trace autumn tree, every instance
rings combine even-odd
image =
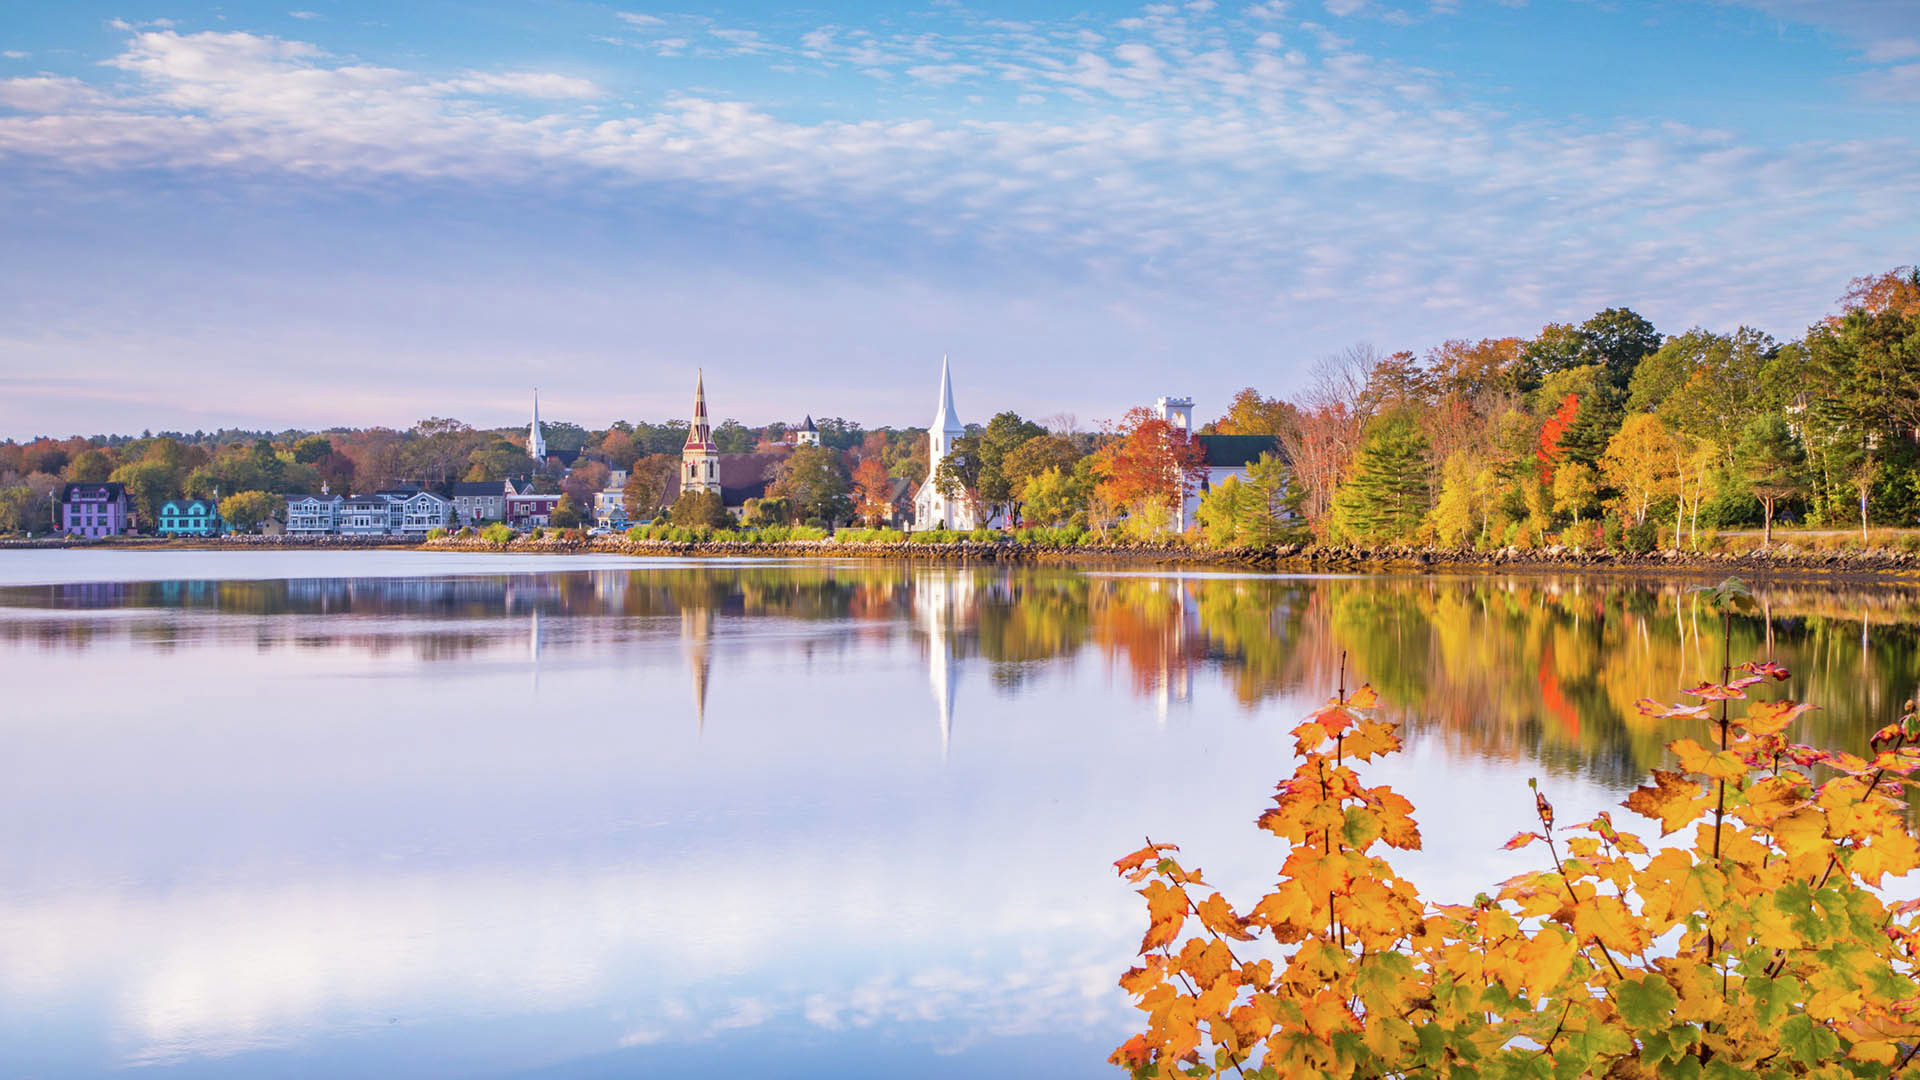
[[[877,458],[867,458],[862,460],[853,473],[852,503],[854,515],[866,521],[870,527],[876,527],[891,515],[893,507],[889,492],[891,482],[884,464]]]
[[[1552,488],[1554,508],[1558,511],[1570,514],[1575,528],[1579,526],[1582,511],[1594,504],[1598,496],[1598,475],[1593,467],[1582,462],[1568,462],[1555,471]]]
[[[1784,419],[1776,414],[1767,414],[1753,419],[1742,435],[1735,452],[1736,466],[1748,490],[1762,504],[1764,520],[1763,544],[1771,546],[1771,530],[1778,504],[1783,500],[1793,498],[1804,490],[1803,470],[1806,459],[1804,450]]]
[[[789,498],[802,521],[817,521],[828,526],[847,517],[851,504],[847,497],[848,485],[837,452],[824,446],[800,446],[775,467],[768,494]]]
[[[733,518],[726,509],[719,492],[684,492],[677,498],[670,511],[670,517],[673,525],[680,528],[725,528],[733,524]]]
[[[1029,523],[1044,525],[1059,525],[1087,516],[1090,495],[1095,484],[1088,459],[1083,459],[1068,470],[1055,466],[1029,478],[1021,490],[1022,518]]]
[[[1264,435],[1277,437],[1292,423],[1294,407],[1284,400],[1264,397],[1252,387],[1246,387],[1235,394],[1225,414],[1209,426],[1212,433],[1227,435]]]
[[[1126,508],[1131,515],[1146,517],[1176,511],[1198,484],[1203,467],[1201,446],[1183,431],[1145,407],[1135,407],[1114,427],[1111,438],[1095,453],[1091,467],[1097,479],[1096,492],[1109,505]]]
[[[660,452],[637,459],[630,470],[622,492],[622,502],[629,520],[642,521],[650,519],[663,504],[678,461],[669,455]]]
[[[581,527],[584,517],[580,504],[571,493],[565,493],[559,499],[549,517],[549,524],[555,527],[568,529]]]
[[[1609,444],[1599,463],[1607,484],[1619,493],[1616,502],[1636,526],[1646,521],[1654,501],[1674,492],[1676,448],[1674,438],[1657,416],[1642,413],[1630,416]]]
[[[238,532],[254,532],[268,521],[280,515],[285,510],[285,500],[269,492],[255,490],[235,493],[221,500],[218,507],[222,519],[228,529]]]

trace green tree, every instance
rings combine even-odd
[[[333,446],[330,439],[323,435],[316,434],[302,438],[293,445],[291,453],[294,461],[301,464],[314,464],[324,459],[333,453]]]
[[[237,532],[252,532],[284,510],[285,504],[284,499],[265,491],[253,490],[239,492],[222,499],[219,505],[219,511],[227,528]]]
[[[63,471],[63,478],[70,482],[94,483],[108,481],[116,466],[115,459],[109,452],[96,448],[91,448],[80,453],[71,460]]]
[[[116,468],[110,476],[110,480],[124,485],[132,501],[139,525],[144,529],[151,529],[157,524],[159,507],[176,492],[176,480],[171,470],[163,464],[143,460]]]
[[[790,500],[798,517],[805,521],[817,520],[828,525],[847,518],[851,507],[848,497],[848,483],[836,452],[823,446],[803,446],[795,449],[776,467],[774,479],[768,490],[769,494],[783,496]]]
[[[580,507],[571,494],[563,494],[549,516],[549,524],[558,528],[579,528],[582,522],[582,515]]]
[[[1377,418],[1370,423],[1350,475],[1334,494],[1330,535],[1337,540],[1371,543],[1404,541],[1415,538],[1428,511],[1430,491],[1427,479],[1427,441],[1412,418],[1402,411]]]
[[[500,482],[510,478],[530,476],[538,466],[526,453],[523,444],[505,438],[495,437],[468,452],[467,467],[462,478],[469,482]]]
[[[1308,491],[1297,479],[1288,463],[1281,456],[1268,452],[1249,464],[1245,498],[1238,530],[1241,543],[1255,547],[1270,547],[1303,540],[1307,534],[1304,506]]]
[[[1028,524],[1057,525],[1069,522],[1077,515],[1085,516],[1088,494],[1092,486],[1091,472],[1080,469],[1065,470],[1055,465],[1029,478],[1021,490],[1022,520]]]
[[[682,493],[671,508],[671,521],[678,528],[726,528],[734,522],[726,509],[720,495],[716,492]]]
[[[789,525],[794,521],[794,511],[790,499],[777,496],[768,496],[763,498],[747,500],[743,507],[742,523],[753,528],[763,529]]]
[[[1747,426],[1735,450],[1736,469],[1747,489],[1762,505],[1764,516],[1764,544],[1770,546],[1772,525],[1778,504],[1801,493],[1804,489],[1805,451],[1783,417],[1771,413],[1757,417]]]
[[[1247,506],[1251,499],[1251,493],[1235,476],[1229,476],[1202,495],[1196,516],[1201,530],[1212,547],[1229,547],[1243,544],[1242,527],[1248,516]]]

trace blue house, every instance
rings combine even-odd
[[[219,535],[222,530],[222,522],[216,505],[212,500],[196,499],[176,499],[167,501],[159,507],[158,534],[169,536],[196,536],[209,537]]]

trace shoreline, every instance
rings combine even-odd
[[[422,539],[386,536],[42,539],[0,541],[0,550],[416,550],[442,552],[615,555],[717,558],[842,558],[931,563],[1001,563],[1046,566],[1101,565],[1182,566],[1278,573],[1574,572],[1607,575],[1702,578],[1735,575],[1761,580],[1828,580],[1896,584],[1920,584],[1920,554],[1886,549],[1803,551],[1787,546],[1769,552],[1721,553],[1657,551],[1642,555],[1560,549],[1472,551],[1425,548],[1372,549],[1295,545],[1271,549],[1206,549],[1176,545],[1120,544],[1062,547],[1007,541],[934,544],[821,541],[748,542],[632,541],[621,535],[571,540],[554,535],[497,546],[476,538]]]

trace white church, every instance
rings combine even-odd
[[[970,500],[957,491],[952,499],[944,495],[937,488],[935,481],[940,465],[957,440],[965,435],[965,427],[958,416],[954,403],[948,358],[943,356],[939,398],[934,419],[929,429],[929,456],[927,477],[915,496],[912,530],[921,531],[943,528],[970,532],[980,526],[979,516]]]

